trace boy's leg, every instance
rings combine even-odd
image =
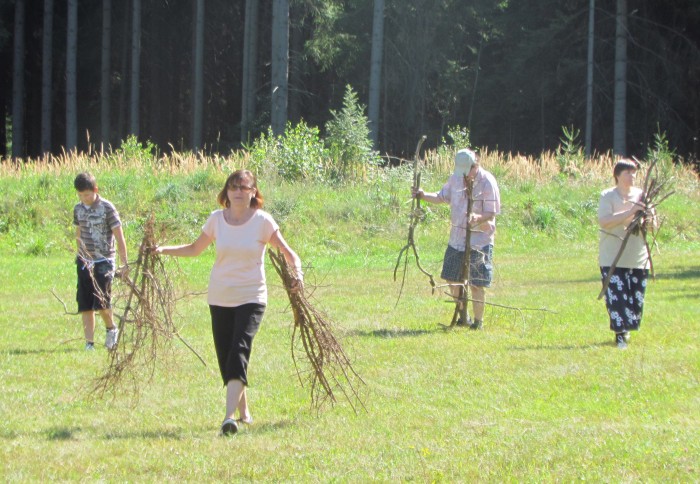
[[[113,313],[111,308],[107,308],[109,309],[103,309],[99,310],[100,315],[102,318],[104,322],[106,330],[107,329],[114,329],[115,325],[113,321]]]
[[[106,330],[105,343],[106,348],[110,350],[114,349],[117,343],[118,339],[118,328],[114,325],[113,318],[113,313],[111,308],[107,309],[103,309],[99,310],[101,316],[104,322]]]
[[[86,343],[90,343],[94,342],[95,316],[94,311],[84,311],[79,314],[81,314],[85,337]]]

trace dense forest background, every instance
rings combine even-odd
[[[580,130],[582,144],[587,112],[587,56],[592,52],[591,149],[599,152],[613,150],[616,77],[616,43],[621,37],[616,17],[622,0],[188,0],[0,0],[0,93],[1,131],[0,155],[33,156],[75,148],[115,147],[131,133],[163,150],[189,150],[225,153],[237,148],[274,125],[274,107],[279,90],[274,67],[284,63],[286,86],[284,120],[318,126],[322,132],[333,111],[341,107],[347,85],[351,85],[362,104],[376,109],[373,128],[379,153],[400,156],[409,154],[423,133],[434,147],[454,125],[468,129],[474,146],[531,154],[557,148],[565,126]],[[665,133],[671,148],[684,159],[696,161],[700,131],[700,0],[642,0],[629,3],[624,15],[625,150],[631,155],[643,155],[657,133]],[[590,9],[594,3],[594,21],[589,32]]]

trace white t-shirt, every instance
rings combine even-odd
[[[600,230],[599,245],[599,267],[610,267],[621,247],[622,241],[626,234],[626,228],[623,224],[619,224],[614,227]],[[615,187],[604,190],[601,194],[598,211],[598,217],[609,216],[629,209],[642,198],[642,188],[633,187],[631,199],[626,201],[622,198]],[[635,268],[646,269],[650,268],[649,258],[644,239],[641,235],[630,235],[622,255],[615,266],[619,268]]]
[[[212,212],[201,230],[216,242],[216,259],[211,271],[208,292],[208,304],[225,307],[234,307],[250,303],[267,304],[267,291],[264,264],[266,246],[279,227],[270,214],[258,208],[248,221],[238,226],[230,225],[225,221],[223,209]]]

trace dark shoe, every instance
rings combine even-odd
[[[623,333],[618,333],[617,332],[615,341],[618,349],[627,349],[628,346]]]
[[[233,419],[227,417],[222,424],[220,432],[220,436],[227,436],[236,434],[238,431],[238,426],[237,422]]]
[[[470,329],[475,330],[481,330],[483,326],[483,321],[481,320],[474,320],[474,323],[470,325]]]
[[[467,318],[467,320],[465,323],[461,317],[457,320],[456,325],[456,326],[465,327],[469,326],[470,328],[472,324],[471,318]]]

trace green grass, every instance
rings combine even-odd
[[[411,260],[402,298],[396,306],[400,284],[392,280],[395,259],[406,238],[407,184],[390,178],[363,186],[334,187],[261,184],[272,211],[307,266],[307,285],[317,284],[314,301],[332,317],[357,370],[367,383],[363,396],[368,410],[356,416],[346,402],[319,412],[310,409],[308,391],[298,384],[289,350],[291,317],[277,277],[269,267],[270,303],[252,355],[249,396],[256,423],[230,440],[216,437],[226,398],[218,376],[204,295],[179,301],[177,322],[185,339],[207,360],[207,369],[182,345],[175,341],[172,356],[163,359],[152,380],[142,379],[137,401],[128,387],[113,399],[91,399],[87,388],[107,368],[107,351],[83,352],[79,317],[66,314],[52,290],[73,310],[75,277],[71,254],[70,208],[75,203],[70,174],[46,177],[31,174],[19,180],[1,179],[3,216],[0,226],[0,409],[2,413],[0,474],[5,481],[81,480],[192,481],[493,481],[693,482],[700,471],[698,321],[700,310],[700,241],[696,226],[700,203],[693,189],[663,204],[670,228],[655,259],[657,276],[648,289],[644,321],[626,352],[613,347],[603,302],[596,299],[600,284],[596,260],[595,208],[601,186],[551,182],[547,186],[505,179],[502,183],[504,214],[500,217],[495,256],[497,269],[489,301],[530,311],[488,306],[484,331],[442,330],[451,319],[452,305],[433,293]],[[160,221],[169,224],[170,243],[190,242],[214,206],[217,175],[197,173],[157,177],[107,171],[100,180],[102,192],[117,204],[125,220],[129,247],[133,256],[146,211],[153,206]],[[447,211],[435,206],[415,232],[422,262],[433,273],[438,273],[447,235]],[[197,259],[179,259],[181,291],[205,290],[213,257],[211,249]],[[536,223],[528,218],[538,206],[549,208],[554,217]],[[438,175],[425,188],[439,189]]]

